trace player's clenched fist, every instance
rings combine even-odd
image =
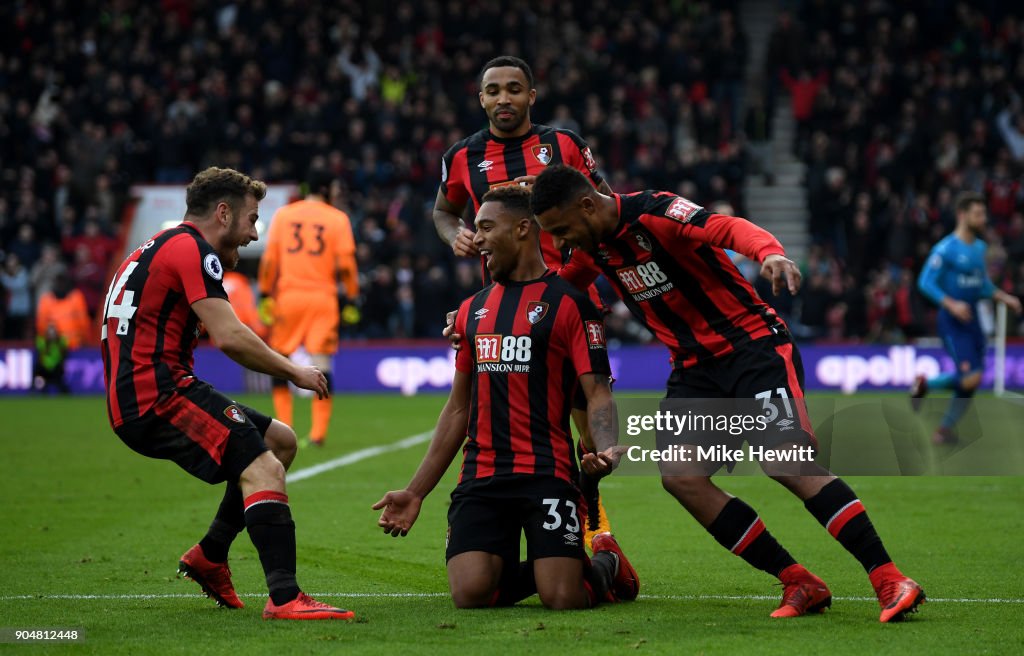
[[[451,244],[454,254],[461,257],[469,257],[479,255],[478,249],[473,240],[475,236],[473,232],[463,227],[459,231],[455,239]]]

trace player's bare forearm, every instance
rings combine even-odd
[[[594,450],[600,452],[613,448],[618,444],[618,424],[617,407],[610,389],[610,378],[605,375],[598,375],[594,374],[583,377],[581,381],[587,401],[587,413]]]
[[[453,385],[452,392],[438,419],[434,434],[424,458],[406,489],[421,498],[426,497],[436,486],[455,458],[465,440],[469,411],[469,376],[457,371]]]
[[[588,402],[588,416],[594,448],[598,452],[605,451],[617,445],[618,437],[618,429],[617,408],[615,403],[609,395],[607,400],[593,406]]]
[[[433,211],[432,216],[436,230],[440,238],[447,244],[452,245],[458,236],[461,228],[460,221],[460,217],[448,211],[436,207]]]
[[[214,338],[214,344],[234,361],[249,369],[275,377],[293,381],[297,366],[287,358],[269,348],[252,330],[240,322],[238,327],[230,335],[218,340]]]
[[[468,415],[462,410],[442,414],[437,426],[426,455],[406,488],[421,498],[426,497],[435,487],[456,456],[465,439],[465,428]]]
[[[203,323],[214,345],[235,361],[249,369],[277,377],[295,381],[299,368],[288,359],[272,350],[249,328],[240,321],[227,300],[218,298],[204,298],[192,304],[192,308]]]

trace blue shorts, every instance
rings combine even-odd
[[[939,334],[942,338],[945,349],[953,359],[957,374],[961,376],[983,371],[983,367],[986,345],[986,339],[976,315],[972,321],[966,324],[961,322],[944,309],[939,312],[937,321]]]

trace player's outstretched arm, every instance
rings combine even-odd
[[[455,255],[462,257],[478,256],[479,252],[473,241],[473,233],[464,227],[461,220],[461,210],[450,203],[443,192],[439,189],[432,215],[436,230],[443,241],[451,246]]]
[[[405,489],[387,492],[382,499],[371,507],[375,510],[383,510],[377,524],[394,537],[406,536],[418,517],[423,499],[433,490],[456,456],[466,437],[471,393],[471,380],[469,374],[457,371],[453,380],[452,390],[448,400],[440,415],[427,452],[412,479]]]
[[[240,321],[228,301],[224,299],[208,297],[195,302],[192,307],[204,325],[214,345],[234,360],[247,368],[273,376],[289,380],[299,387],[316,392],[319,398],[326,398],[329,394],[326,380],[322,372],[315,367],[301,367],[271,349],[249,328]]]
[[[595,451],[584,455],[581,461],[581,465],[586,473],[592,476],[604,476],[611,473],[618,463],[624,450],[618,443],[618,422],[617,407],[611,392],[610,376],[592,373],[580,376],[580,384],[587,400],[587,413]]]
[[[1022,312],[1022,304],[1019,298],[1000,289],[995,289],[992,296],[995,301],[1000,302],[1006,305],[1016,313],[1019,314]]]
[[[719,214],[711,214],[699,225],[689,223],[683,226],[682,231],[686,237],[707,243],[713,246],[736,251],[762,265],[760,275],[772,283],[773,293],[777,295],[784,289],[788,289],[791,294],[797,294],[801,284],[801,275],[795,263],[785,257],[783,247],[771,233],[743,218]]]

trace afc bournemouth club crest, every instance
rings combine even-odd
[[[549,307],[548,303],[540,301],[529,303],[527,310],[527,317],[530,324],[534,325],[540,322],[547,314]]]
[[[532,152],[535,158],[543,165],[547,165],[552,161],[553,153],[552,145],[542,143],[532,147]]]
[[[652,251],[652,246],[650,241],[647,236],[641,233],[635,233],[635,237],[638,244],[641,248],[648,252]]]
[[[229,405],[224,410],[224,414],[232,421],[240,424],[244,424],[246,420],[244,413],[235,405]]]

